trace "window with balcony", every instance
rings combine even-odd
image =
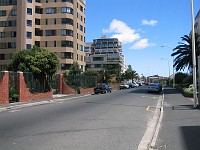
[[[16,37],[16,31],[11,31],[10,34],[11,34],[10,37]]]
[[[0,54],[0,60],[5,60],[5,54]]]
[[[6,16],[6,10],[0,10],[0,16]]]
[[[47,30],[45,31],[46,35],[47,36],[56,36],[56,30]]]
[[[61,47],[69,47],[73,48],[73,41],[61,41]]]
[[[105,59],[102,57],[93,57],[93,61],[103,61]]]
[[[66,13],[73,14],[73,9],[69,7],[62,7],[61,10],[62,13]]]
[[[68,24],[73,26],[73,20],[69,18],[62,18],[61,21],[62,24]]]
[[[72,64],[61,64],[61,70],[69,70],[71,68]]]
[[[66,29],[62,29],[61,31],[61,35],[64,36],[72,36],[73,38],[73,31],[71,30]]]
[[[0,32],[0,38],[5,38],[5,32]]]
[[[45,12],[47,13],[45,14],[55,14],[56,12],[56,8],[46,8]]]
[[[69,52],[61,52],[61,58],[64,59],[73,59],[73,53]]]
[[[62,0],[62,2],[69,2],[73,4],[73,0]]]

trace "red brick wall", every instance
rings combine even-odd
[[[86,89],[82,89],[81,88],[80,93],[92,93],[94,90],[94,88],[87,88]]]
[[[53,96],[53,94],[52,90],[49,92],[43,93],[39,93],[35,94],[31,93],[27,87],[26,86],[23,74],[23,72],[18,72],[18,80],[19,84],[18,82],[19,90],[19,102],[23,102],[31,100],[45,99],[52,98]]]
[[[63,89],[62,90],[62,94],[77,94],[77,91],[72,88],[65,83],[63,79],[63,84],[62,85]]]
[[[3,76],[1,80],[0,81],[0,104],[8,104],[9,102],[9,72],[7,71],[2,72],[3,74]]]

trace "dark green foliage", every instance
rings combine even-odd
[[[183,70],[187,68],[188,70],[192,70],[190,69],[193,68],[192,53],[192,40],[191,36],[185,35],[182,37],[181,38],[182,40],[177,47],[172,50],[174,51],[171,55],[171,56],[175,56],[174,63],[174,65],[173,65],[176,70],[176,71]],[[195,43],[196,57],[196,61],[197,63],[197,59],[200,53],[200,36],[197,34],[195,34]]]
[[[26,72],[32,72],[34,75],[34,77],[40,80],[42,80],[46,78],[46,74],[47,75],[51,76],[57,72],[59,60],[56,54],[48,51],[48,50],[34,46],[33,49],[29,50],[22,50],[14,54],[8,66],[8,69],[11,71],[15,71],[15,72],[19,71]]]

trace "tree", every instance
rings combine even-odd
[[[132,69],[131,65],[128,65],[128,69],[125,71],[124,76],[125,79],[131,79],[133,83],[133,81],[134,78],[138,78],[138,75],[136,71]]]
[[[69,75],[80,75],[81,74],[81,70],[79,66],[78,62],[74,62],[71,67],[69,71]]]
[[[48,75],[51,77],[57,72],[59,60],[56,54],[45,49],[44,48],[40,48],[36,46],[34,46],[33,49],[29,50],[27,50],[25,49],[15,53],[14,54],[8,66],[8,70],[17,72],[18,71],[27,72],[31,72],[33,73],[35,78],[41,80],[45,79],[47,74]]]
[[[192,63],[193,65],[192,58],[192,40],[191,36],[185,35],[182,37],[181,38],[182,40],[177,47],[172,50],[174,51],[171,55],[171,56],[175,56],[174,63],[174,65],[173,65],[176,70],[176,71],[183,70],[187,68],[188,68],[189,71],[193,66]],[[200,53],[200,36],[197,34],[195,34],[195,41],[196,57],[196,62],[197,60],[197,59]]]

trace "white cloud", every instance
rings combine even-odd
[[[114,38],[118,38],[122,43],[122,44],[126,44],[130,43],[131,44],[132,42],[133,46],[129,48],[134,50],[139,49],[143,49],[148,47],[155,46],[155,44],[151,43],[149,43],[148,39],[144,38],[142,39],[139,33],[136,33],[141,31],[137,31],[128,26],[127,24],[119,20],[115,19],[113,19],[108,29],[103,29],[103,33],[110,33],[113,35],[110,37]],[[148,22],[151,24],[155,24],[155,20]]]
[[[103,29],[103,32],[106,33],[115,33],[111,36],[114,38],[118,38],[123,44],[131,43],[139,39],[140,39],[140,35],[139,34],[135,32],[136,31],[125,24],[125,23],[119,20],[115,19],[114,18],[110,24],[109,29]]]
[[[157,45],[153,43],[149,43],[148,39],[142,39],[140,40],[135,43],[134,44],[131,48],[130,46],[130,49],[143,49],[149,47]]]
[[[142,21],[142,25],[149,25],[153,26],[157,24],[159,22],[156,20],[149,20],[149,21],[145,19],[143,20]]]

